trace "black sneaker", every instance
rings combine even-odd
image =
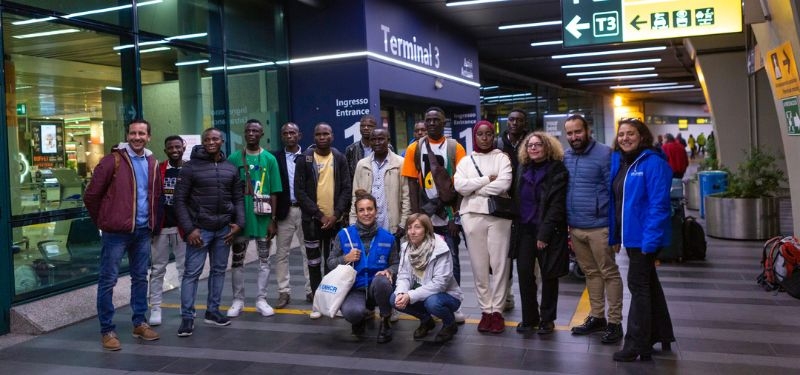
[[[230,319],[224,316],[218,311],[205,311],[205,317],[204,322],[210,324],[221,326],[225,326],[230,325]]]
[[[577,335],[586,335],[595,332],[603,331],[607,327],[607,322],[605,318],[597,318],[592,316],[588,316],[585,320],[583,324],[576,326],[571,329],[572,334]]]
[[[193,331],[193,319],[183,318],[177,334],[180,337],[187,337],[192,335]]]
[[[437,334],[435,337],[434,342],[439,343],[444,343],[450,341],[458,331],[458,326],[456,322],[452,324],[447,326],[443,326],[441,330]]]
[[[417,340],[421,339],[427,336],[431,330],[435,328],[436,324],[432,317],[429,317],[428,320],[421,321],[419,327],[414,331],[413,336],[414,339]]]
[[[619,342],[623,337],[623,330],[621,324],[608,323],[606,329],[600,341],[604,344],[614,344]]]
[[[351,325],[351,334],[354,336],[359,337],[363,336],[366,330],[366,323],[367,325],[366,319],[364,319],[359,322]]]

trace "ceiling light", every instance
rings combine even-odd
[[[696,87],[692,84],[687,84],[689,85],[680,85],[670,86],[656,87],[642,88],[638,88],[630,90],[630,91],[634,92],[641,91],[651,91],[668,90],[683,89],[692,88]]]
[[[73,13],[61,17],[67,19],[93,14],[103,13],[126,9],[131,8],[131,4],[118,6],[105,8],[91,10]],[[43,22],[54,20],[57,18],[51,16],[42,18],[19,21],[12,22],[13,25],[22,25]],[[145,1],[137,3],[137,7],[155,4],[163,2],[163,0],[152,0],[150,1]]]
[[[105,89],[115,91],[122,91],[122,88],[118,87],[110,86],[106,86]]]
[[[554,40],[554,41],[534,42],[530,44],[533,47],[549,45],[559,45],[563,44],[563,41],[561,40]]]
[[[190,39],[195,38],[204,37],[208,35],[208,33],[204,32],[200,33],[197,33],[180,35],[164,38],[164,40],[169,41],[177,39]]]
[[[150,45],[154,45],[167,43],[167,41],[165,40],[153,40],[155,41],[150,41],[140,42],[139,45],[140,47]],[[131,48],[135,47],[134,46],[133,44],[125,44],[127,45],[123,45],[112,47],[113,50],[121,50]]]
[[[663,91],[649,91],[649,93],[654,94],[668,93],[681,92],[698,91],[702,91],[702,89],[700,88],[693,88],[689,89],[675,90],[669,91],[671,90]]]
[[[199,60],[195,60],[187,61],[177,62],[173,65],[178,66],[196,65],[199,64],[207,63],[210,61],[207,59],[201,59]]]
[[[676,85],[679,83],[675,82],[671,82],[669,83],[656,83],[642,84],[622,85],[618,85],[608,87],[611,89],[625,89],[632,88],[649,87],[670,86]]]
[[[624,65],[633,64],[652,63],[656,63],[661,62],[661,58],[653,58],[651,59],[625,60],[621,61],[614,61],[598,63],[573,64],[569,65],[565,65],[561,66],[562,69],[579,68],[598,67],[603,66]]]
[[[40,37],[45,36],[49,36],[63,34],[79,32],[79,29],[63,29],[59,30],[27,34],[13,36],[13,38],[22,39]]]
[[[480,99],[485,100],[495,100],[504,99],[521,98],[528,97],[532,96],[532,93],[521,93],[519,94],[513,94],[503,95],[493,96],[483,97]]]
[[[654,47],[647,47],[627,49],[591,52],[560,55],[553,55],[551,59],[558,59],[580,57],[591,57],[605,55],[624,54],[644,52],[657,51],[665,50],[668,47],[664,46],[656,46]]]
[[[578,81],[583,82],[587,81],[610,80],[623,80],[628,79],[645,78],[649,78],[656,77],[659,75],[656,73],[649,74],[640,74],[634,75],[614,76],[600,77],[584,78],[579,78]]]
[[[141,50],[139,52],[140,54],[147,53],[162,51],[169,50],[171,49],[168,47],[155,47],[157,48],[153,48]]]
[[[566,76],[579,76],[592,75],[605,74],[624,73],[642,71],[651,71],[655,70],[655,67],[644,67],[640,68],[619,69],[609,70],[594,71],[580,72],[575,72],[567,73]]]
[[[500,87],[496,85],[494,86],[488,86],[480,87],[480,90],[486,91],[491,90],[497,89]]]
[[[477,5],[478,4],[490,3],[507,1],[509,0],[455,0],[451,1],[447,1],[446,6],[450,7],[451,6]]]
[[[523,28],[530,28],[548,26],[559,25],[563,24],[561,20],[557,20],[555,21],[548,21],[528,23],[516,24],[506,25],[502,25],[498,26],[498,30],[503,30]]]

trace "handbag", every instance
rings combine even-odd
[[[507,219],[512,219],[517,216],[517,211],[512,199],[509,197],[505,197],[496,195],[488,196],[488,210],[490,215]],[[476,170],[480,177],[484,177],[472,155],[470,157]]]
[[[258,186],[259,190],[258,192],[253,192],[251,188],[251,181],[249,169],[245,156],[246,150],[242,150],[242,164],[245,171],[245,189],[244,196],[252,196],[253,200],[253,210],[255,215],[268,215],[272,213],[271,200],[271,196],[262,194],[264,183],[266,173],[262,169],[261,175],[261,179]]]
[[[424,142],[427,148],[428,157],[431,169],[430,172],[438,194],[439,200],[444,204],[451,204],[456,202],[458,195],[455,190],[451,177],[444,166],[440,164],[427,139],[425,139]]]
[[[344,300],[355,282],[357,272],[350,263],[345,264],[341,264],[324,276],[314,295],[313,307],[313,311],[317,311],[326,316],[333,318],[339,310]],[[346,234],[352,250],[352,241],[346,229],[342,231]]]

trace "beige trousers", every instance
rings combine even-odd
[[[278,228],[276,238],[276,251],[274,256],[273,265],[275,269],[279,293],[290,293],[290,278],[288,257],[295,234],[297,237],[303,260],[302,264],[305,281],[305,290],[307,294],[312,293],[309,278],[308,264],[304,242],[304,237],[302,229],[301,212],[300,207],[291,207],[288,216],[283,220],[277,222]]]
[[[479,307],[483,313],[503,312],[506,296],[508,290],[510,263],[508,256],[511,226],[511,220],[504,219],[485,214],[473,213],[464,213],[461,217],[466,239],[476,290]]]
[[[591,310],[590,315],[597,318],[605,318],[605,307],[608,303],[608,314],[607,318],[609,323],[619,324],[622,319],[622,308],[623,286],[619,270],[615,260],[616,254],[608,244],[608,227],[602,228],[582,229],[574,228],[570,231],[573,249],[577,260],[586,277],[586,285],[589,295]]]

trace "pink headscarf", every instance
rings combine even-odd
[[[490,152],[496,148],[496,144],[493,140],[489,149],[481,149],[478,147],[477,136],[476,138],[477,131],[480,127],[484,125],[490,127],[494,132],[494,124],[486,120],[479,120],[473,128],[473,152],[486,153]]]

